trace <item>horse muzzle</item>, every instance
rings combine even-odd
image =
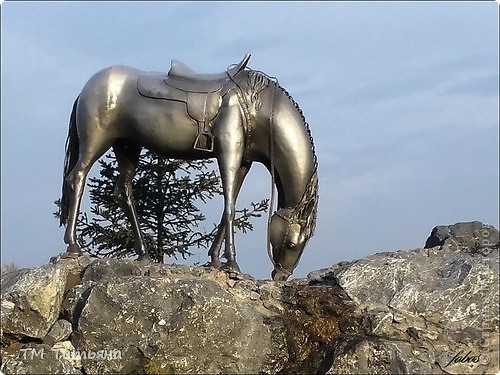
[[[291,275],[291,273],[281,269],[281,270],[274,269],[271,274],[273,281],[286,281]]]

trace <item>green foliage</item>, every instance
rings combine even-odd
[[[200,224],[206,219],[197,205],[202,204],[217,195],[222,194],[220,180],[215,171],[210,169],[213,160],[186,161],[163,158],[147,150],[141,156],[133,186],[133,190],[138,217],[151,258],[158,262],[163,262],[163,255],[187,257],[191,254],[189,248],[209,248],[217,231],[216,224],[209,233],[200,228]],[[77,232],[83,250],[95,256],[114,257],[120,258],[134,256],[134,237],[130,224],[123,211],[114,199],[115,184],[119,173],[116,161],[111,153],[99,160],[100,168],[99,177],[89,178],[88,186],[91,206],[89,215],[81,212],[77,225]],[[238,210],[234,227],[244,232],[254,230],[250,219],[260,217],[269,205],[267,199],[257,203],[251,203],[251,207]]]

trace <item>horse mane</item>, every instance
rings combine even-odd
[[[309,137],[311,149],[313,155],[314,165],[312,174],[306,186],[303,194],[300,200],[291,213],[291,219],[300,223],[304,231],[305,243],[311,238],[315,230],[317,218],[317,209],[319,198],[319,190],[317,168],[318,170],[318,163],[313,139],[309,125],[301,108],[288,91],[280,85],[277,79],[266,74],[260,71],[249,69],[248,80],[248,85],[251,90],[251,101],[255,103],[256,107],[260,107],[260,103],[259,93],[265,88],[271,85],[277,88],[288,98],[299,114]]]

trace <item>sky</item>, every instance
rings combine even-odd
[[[122,64],[148,71],[166,72],[175,58],[201,73],[223,72],[229,64],[238,63],[246,52],[253,53],[249,66],[275,77],[302,108],[314,138],[319,167],[319,212],[316,232],[306,248],[294,275],[298,278],[341,261],[361,258],[377,252],[421,248],[434,226],[477,220],[499,227],[499,39],[499,6],[497,2],[82,2],[4,2],[1,6],[1,263],[28,267],[39,266],[64,250],[63,229],[53,217],[54,202],[60,195],[65,143],[72,104],[89,78],[104,67]],[[266,218],[259,219],[252,233],[236,235],[237,258],[242,271],[259,278],[268,278],[272,268],[266,252]],[[240,208],[270,196],[270,177],[264,167],[254,164],[236,205]],[[207,229],[220,219],[222,198],[206,204]],[[205,263],[208,259],[204,250],[195,252],[185,263]]]

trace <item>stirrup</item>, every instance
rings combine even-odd
[[[195,140],[193,148],[196,150],[208,152],[213,152],[214,148],[214,136],[211,132],[203,131],[198,134]]]

